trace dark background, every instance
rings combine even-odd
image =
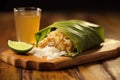
[[[77,11],[119,11],[120,9],[120,2],[119,2],[116,0],[0,0],[0,11],[4,12],[5,11],[13,11],[11,10],[15,7],[21,7],[25,6],[23,7],[32,6],[39,7],[43,10],[46,11],[74,11],[72,10]]]

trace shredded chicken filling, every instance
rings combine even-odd
[[[56,29],[56,30],[49,33],[46,38],[45,38],[41,41],[39,43],[39,47],[44,48],[46,46],[50,46],[55,47],[61,51],[67,51],[65,52],[70,53],[73,49],[73,44],[71,40],[62,32],[60,30]]]

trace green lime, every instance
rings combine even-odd
[[[14,41],[8,40],[8,45],[14,52],[18,53],[25,54],[33,48],[33,46],[34,45],[23,42]]]

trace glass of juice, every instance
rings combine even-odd
[[[15,25],[17,36],[17,40],[20,41],[33,44],[36,44],[35,35],[35,33],[39,31],[40,27],[41,12],[41,9],[36,7],[20,7],[18,8],[14,8],[14,13]]]

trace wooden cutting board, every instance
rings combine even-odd
[[[6,50],[1,53],[0,54],[0,59],[5,62],[10,64],[16,67],[28,69],[41,70],[54,70],[66,68],[71,67],[77,65],[78,65],[89,62],[100,60],[108,58],[115,56],[118,56],[119,55],[120,47],[120,42],[117,40],[110,39],[106,39],[104,43],[102,45],[104,46],[97,48],[95,48],[91,50],[89,50],[85,52],[80,55],[73,58],[67,57],[63,57],[56,59],[52,60],[48,60],[44,57],[45,58],[40,58],[30,55],[20,55],[15,53],[11,50],[10,49]]]

